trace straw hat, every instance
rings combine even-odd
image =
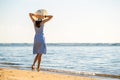
[[[40,15],[44,16],[48,14],[47,10],[43,9],[40,9],[35,12],[36,15]]]

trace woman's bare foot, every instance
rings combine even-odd
[[[33,64],[31,68],[33,70],[35,70],[35,66]]]
[[[38,73],[40,70],[40,68],[37,68]]]

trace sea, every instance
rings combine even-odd
[[[97,78],[101,80],[120,80],[120,43],[47,43],[47,54],[45,54],[42,56],[41,69],[43,71],[53,72],[63,74],[79,76],[85,76],[95,78]],[[31,70],[31,66],[33,62],[35,56],[33,53],[33,44],[31,43],[0,43],[0,68],[8,68],[24,70]]]

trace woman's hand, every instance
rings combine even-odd
[[[43,23],[47,22],[54,16],[50,15],[46,15],[44,16],[45,20],[44,18]]]
[[[37,18],[45,19],[44,18],[44,16],[40,15],[33,15]]]

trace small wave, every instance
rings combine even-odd
[[[7,47],[5,46],[9,47],[7,46],[12,47],[10,46],[15,47],[20,46],[18,47],[23,46],[21,47],[26,46],[32,46],[34,44],[30,43],[0,43],[0,47],[1,46]]]
[[[116,75],[108,74],[100,74],[92,72],[81,72],[71,71],[61,70],[53,69],[41,68],[42,71],[46,71],[58,73],[66,74],[70,75],[83,76],[89,76],[87,77],[92,76],[104,77],[109,78],[115,78],[120,79],[120,75]]]
[[[52,72],[65,73],[73,75],[73,74],[76,75],[87,75],[94,76],[95,74],[96,73],[88,72],[79,72],[69,71],[63,70],[51,69],[45,69],[43,68],[40,70]]]
[[[0,64],[7,65],[20,65],[22,64],[15,63],[5,62],[1,62]]]

